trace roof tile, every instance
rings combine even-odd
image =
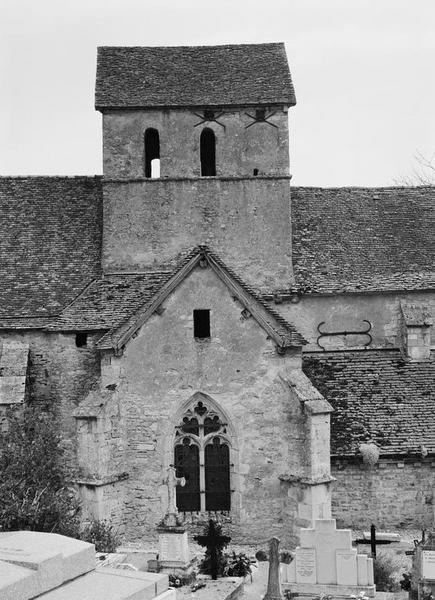
[[[435,187],[387,188],[291,188],[293,238],[292,243],[293,261],[297,289],[302,292],[326,294],[331,293],[435,289]]]
[[[367,350],[363,351],[303,353],[303,371],[334,408],[331,418],[331,453],[338,455],[354,455],[360,444],[372,440],[378,444],[383,455],[418,453],[422,445],[431,453],[435,453],[435,422],[433,418],[433,407],[435,400],[435,361],[411,362],[404,360],[399,350]]]
[[[289,71],[284,44],[280,43],[183,47],[102,47],[98,48],[96,91],[96,107],[100,109],[109,108],[181,107],[196,106],[266,105],[275,104],[294,105],[296,101]]]

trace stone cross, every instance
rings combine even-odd
[[[184,486],[186,482],[185,477],[178,478],[176,475],[176,470],[173,464],[170,464],[167,470],[167,475],[164,482],[167,487],[168,495],[168,504],[166,513],[163,519],[163,524],[167,526],[175,526],[179,525],[178,511],[176,503],[176,486],[179,485]]]
[[[282,595],[280,581],[280,563],[279,548],[280,540],[274,536],[270,541],[269,546],[269,568],[267,592],[263,599],[264,600],[282,600],[283,596]]]

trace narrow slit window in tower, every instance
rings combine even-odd
[[[203,339],[210,338],[210,309],[196,309],[193,311],[194,325],[194,337],[198,339]]]
[[[153,128],[148,128],[145,132],[144,145],[145,143],[145,178],[155,178],[160,177],[160,149],[159,134],[157,130]]]
[[[200,152],[201,172],[201,176],[216,176],[216,140],[214,132],[210,128],[206,128],[201,132],[200,143]]]

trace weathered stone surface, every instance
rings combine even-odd
[[[29,347],[28,343],[21,343],[14,340],[5,339],[2,344],[0,342],[0,403],[5,405],[12,404],[23,403],[25,399],[26,389],[26,381],[28,366]]]
[[[77,577],[94,569],[95,563],[95,550],[93,545],[61,535],[28,531],[19,531],[0,538],[0,564],[4,565],[10,563],[12,572],[16,574],[12,581],[6,581],[5,599],[26,600],[59,586],[64,582]],[[25,568],[21,573],[23,579],[14,567]],[[3,597],[3,589],[0,597]]]
[[[242,307],[234,301],[229,291],[210,269],[197,269],[190,274],[163,304],[164,310],[161,315],[154,314],[127,345],[122,356],[113,356],[102,365],[102,379],[110,382],[113,389],[104,399],[103,421],[107,426],[106,449],[110,458],[104,463],[117,469],[119,465],[130,474],[128,479],[113,484],[114,489],[123,490],[124,503],[118,517],[128,537],[137,539],[150,536],[166,508],[163,481],[166,466],[173,461],[173,437],[185,404],[199,390],[210,396],[223,411],[234,434],[232,442],[232,472],[231,523],[228,534],[241,540],[255,539],[267,532],[279,532],[283,517],[289,525],[295,521],[294,506],[298,494],[296,486],[280,480],[278,476],[289,471],[302,476],[309,471],[305,429],[307,418],[302,409],[302,404],[290,386],[284,383],[282,376],[298,367],[300,358],[297,353],[280,356],[262,328],[252,318],[241,319]],[[211,312],[211,337],[209,341],[196,341],[193,335],[193,309],[197,307],[208,307]],[[79,457],[84,466],[88,459]],[[288,536],[292,527],[286,527]],[[113,504],[112,514],[117,515]]]
[[[39,585],[38,578],[38,573],[33,569],[16,565],[0,560],[0,597],[4,600],[26,600],[32,597],[35,590],[38,590]]]
[[[280,579],[280,572],[279,549],[280,540],[274,536],[269,543],[269,562],[268,579],[266,595],[264,596],[264,600],[281,600],[282,598]]]
[[[294,564],[283,570],[284,582],[294,592],[317,595],[322,594],[331,594],[335,596],[342,596],[352,594],[357,594],[362,591],[373,597],[375,591],[373,584],[373,565],[367,561],[367,556],[359,558],[356,549],[352,548],[351,531],[336,529],[335,519],[314,520],[314,528],[300,530],[300,546],[296,548]]]
[[[289,214],[289,181],[285,179],[251,177],[240,179],[220,179],[206,178],[174,180],[109,181],[104,184],[104,200],[103,267],[106,271],[133,269],[137,270],[174,262],[179,254],[190,250],[199,244],[207,245],[238,273],[255,289],[269,292],[289,285],[292,278],[291,265],[291,244],[290,221],[282,216]]]
[[[179,566],[183,567],[187,565],[189,561],[188,535],[186,530],[172,530],[163,528],[159,528],[159,563],[162,567]]]
[[[102,598],[105,600],[153,600],[155,597],[155,587],[154,583],[142,578],[142,573],[131,571],[115,570],[117,571],[101,569],[88,574],[69,583],[55,590],[49,592],[41,596],[41,600],[98,600]]]

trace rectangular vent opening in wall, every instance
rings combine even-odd
[[[196,309],[193,311],[194,331],[194,337],[198,339],[205,339],[210,338],[210,309]]]
[[[75,341],[76,347],[83,347],[87,345],[87,333],[85,332],[77,332],[75,336]]]

